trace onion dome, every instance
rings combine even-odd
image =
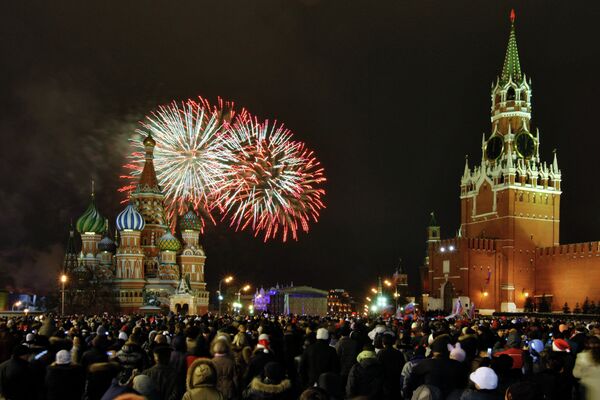
[[[181,217],[179,223],[179,227],[182,232],[187,230],[194,231],[202,231],[202,226],[201,222],[199,218],[190,205],[188,212]]]
[[[114,241],[109,237],[104,235],[103,239],[98,242],[98,248],[100,251],[104,251],[112,253],[116,253],[116,245]]]
[[[76,223],[76,228],[79,233],[83,234],[87,232],[94,233],[102,233],[104,229],[104,219],[97,209],[95,203],[94,199],[94,195],[92,194],[91,200],[90,204],[84,213],[79,218]]]
[[[153,147],[156,145],[156,141],[154,140],[150,134],[149,133],[143,141],[143,145],[147,147]]]
[[[145,227],[145,223],[144,219],[140,213],[136,209],[134,205],[130,203],[116,218],[116,226],[119,231],[128,230],[132,230],[141,231]]]
[[[168,251],[166,250],[177,252],[181,248],[181,244],[179,240],[168,230],[165,234],[158,239],[158,246],[161,251]]]

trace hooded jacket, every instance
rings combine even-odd
[[[217,376],[216,371],[212,362],[210,359],[202,358],[197,358],[190,366],[187,373],[186,384],[187,390],[182,399],[183,400],[224,400],[223,395],[215,387]]]
[[[266,399],[273,400],[284,400],[293,399],[291,388],[292,388],[291,382],[289,379],[285,379],[276,384],[268,383],[267,381],[263,381],[260,377],[255,377],[251,382],[249,386],[243,394],[243,399],[262,400]]]
[[[362,351],[357,357],[358,363],[354,365],[350,371],[346,387],[346,395],[351,398],[359,396],[365,396],[369,399],[381,399],[383,394],[384,369],[373,351]]]

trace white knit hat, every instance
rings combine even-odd
[[[65,350],[60,350],[56,355],[56,364],[61,365],[71,364],[71,355],[69,351]]]
[[[118,335],[118,339],[121,340],[126,341],[128,340],[128,336],[126,332],[122,331],[120,331]]]
[[[316,336],[317,340],[328,340],[329,338],[329,333],[327,329],[325,328],[319,328],[317,331]]]
[[[448,344],[448,349],[450,352],[450,359],[453,359],[457,361],[462,362],[466,359],[466,352],[462,349],[461,345],[458,341],[455,346]]]
[[[487,367],[480,367],[476,370],[470,374],[470,380],[474,382],[478,387],[479,389],[490,390],[496,389],[498,384],[498,377],[495,372],[491,368]]]

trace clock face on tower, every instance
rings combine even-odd
[[[527,132],[522,132],[517,135],[515,140],[517,153],[518,153],[519,157],[524,158],[531,158],[535,154],[536,146],[535,140],[531,134]]]
[[[494,161],[498,159],[501,155],[503,151],[504,143],[504,139],[500,136],[492,136],[487,142],[485,148],[485,152],[486,158],[490,161]]]

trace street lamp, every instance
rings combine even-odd
[[[65,285],[67,281],[67,275],[63,273],[60,278],[62,288],[61,291],[61,315],[64,316],[65,312]]]
[[[378,292],[376,288],[371,288],[371,292],[375,294],[379,293]]]
[[[221,290],[222,284],[223,282],[228,283],[229,283],[233,280],[233,276],[229,276],[222,278],[219,282],[218,288],[218,292],[219,310],[219,315],[221,315],[222,311],[222,302],[223,298]]]
[[[251,287],[251,286],[247,284],[238,290],[236,294],[237,296],[237,301],[238,302],[234,303],[234,308],[237,308],[239,311],[242,307],[241,300],[241,292],[244,291],[244,292],[249,290]]]

